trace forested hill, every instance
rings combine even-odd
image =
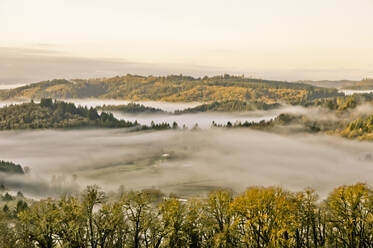
[[[301,83],[292,83],[280,81],[273,81],[258,79],[246,78],[238,76],[225,75],[221,76],[198,78],[179,75],[173,75],[164,77],[127,75],[126,76],[101,79],[77,80],[53,80],[36,83],[13,89],[0,91],[0,99],[15,99],[20,98],[39,99],[45,97],[49,97],[58,99],[77,98],[98,98],[107,99],[142,100],[179,102],[189,102],[193,101],[206,102],[234,100],[263,102],[268,104],[283,102],[295,104],[302,103],[319,98],[335,96],[339,94],[336,89],[328,89]]]
[[[80,107],[82,106],[77,107],[72,103],[68,103],[60,101],[52,101],[52,99],[41,99],[40,104],[32,102],[19,105],[12,105],[0,108],[0,130],[21,129],[57,128],[69,128],[92,127],[105,127],[110,128],[133,127],[138,127],[138,124],[116,119],[113,115],[105,112],[99,114],[96,109],[92,108]]]

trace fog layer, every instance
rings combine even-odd
[[[310,186],[325,194],[338,185],[353,183],[360,181],[370,183],[373,178],[373,161],[370,160],[373,144],[326,136],[286,136],[248,130],[211,130],[199,131],[166,131],[137,133],[129,133],[124,130],[49,131],[7,132],[0,132],[0,159],[9,160],[31,167],[31,173],[25,176],[13,177],[0,176],[3,182],[27,193],[43,196],[66,190],[78,189],[93,183],[98,184],[108,190],[115,190],[121,185],[128,189],[158,188],[166,192],[175,192],[183,195],[202,194],[216,187],[230,187],[239,192],[252,185],[280,185],[292,190],[299,190]]]

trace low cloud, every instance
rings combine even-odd
[[[80,186],[73,187],[79,189],[88,184],[99,184],[107,190],[116,190],[121,185],[128,189],[158,188],[166,192],[175,192],[185,196],[205,193],[215,187],[230,187],[239,192],[252,185],[280,185],[292,190],[300,190],[306,187],[313,187],[324,195],[337,186],[344,184],[350,184],[358,182],[371,182],[373,178],[372,155],[373,144],[368,142],[359,142],[336,137],[318,135],[286,136],[250,130],[231,130],[213,129],[198,131],[169,131],[129,133],[125,130],[46,131],[0,132],[0,158],[20,163],[31,168],[31,175],[15,178],[3,177],[5,184],[11,184],[15,189],[41,196],[71,190],[71,181]]]

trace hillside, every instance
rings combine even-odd
[[[263,102],[268,104],[283,102],[297,104],[320,98],[334,96],[338,95],[337,90],[311,86],[311,85],[300,83],[292,83],[280,81],[273,81],[232,76],[227,74],[223,76],[196,78],[179,75],[174,75],[163,77],[127,75],[126,76],[101,79],[95,79],[83,80],[79,79],[73,80],[67,80],[61,79],[41,82],[13,89],[0,91],[0,98],[4,100],[21,98],[36,99],[48,97],[59,99],[76,98],[87,98],[116,99],[131,100],[135,101],[144,100],[178,102],[190,102],[194,101],[205,102],[234,100]]]

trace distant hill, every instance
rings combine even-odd
[[[190,102],[195,101],[204,102],[223,101],[234,100],[263,102],[269,104],[283,102],[295,104],[325,97],[329,97],[338,95],[337,90],[318,87],[303,83],[292,83],[281,81],[273,81],[258,79],[247,78],[225,74],[221,76],[198,78],[180,75],[174,75],[162,77],[129,75],[126,76],[101,79],[94,79],[84,80],[80,79],[70,80],[60,79],[36,83],[8,90],[4,90],[0,91],[0,99],[18,99],[22,98],[33,99],[39,99],[45,97],[49,97],[57,99],[82,98],[119,99],[137,101],[142,100],[178,102]]]
[[[318,87],[334,88],[338,88],[337,89],[346,87],[351,86],[358,82],[359,81],[345,80],[305,80],[299,80],[301,81],[297,81],[297,83],[303,83]]]
[[[344,89],[359,90],[373,90],[373,79],[369,79],[367,78],[357,82],[356,82],[352,85],[351,85],[344,87]]]

